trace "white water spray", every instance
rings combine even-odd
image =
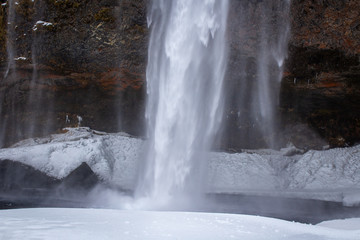
[[[201,191],[201,179],[204,174],[204,158],[212,143],[222,117],[222,86],[226,65],[226,50],[225,37],[228,6],[228,0],[205,0],[201,1],[185,0],[155,0],[151,5],[148,16],[148,22],[151,29],[147,71],[147,84],[148,98],[146,115],[148,122],[148,149],[143,173],[136,191],[136,197],[143,199],[148,199],[146,208],[162,207],[170,204],[174,198]]]

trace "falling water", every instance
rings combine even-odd
[[[8,79],[10,72],[16,72],[15,69],[16,66],[15,61],[16,52],[15,43],[15,20],[16,16],[15,9],[15,2],[12,0],[8,0],[6,3],[8,8],[7,15],[7,35],[6,39],[7,63],[7,67],[4,74],[1,85],[5,85],[5,81],[11,81]],[[4,117],[3,109],[6,98],[5,94],[0,96],[0,147],[4,146],[5,138],[5,134],[8,130],[7,129],[9,123],[7,119],[2,119],[1,117]],[[14,106],[11,107],[12,112],[9,114],[14,114]],[[15,132],[11,134],[16,134]]]
[[[148,12],[148,23],[151,29],[148,57],[147,76],[147,84],[148,98],[146,115],[148,123],[148,135],[149,139],[146,165],[136,192],[139,198],[149,199],[154,205],[147,207],[161,207],[168,204],[176,197],[200,191],[201,187],[201,177],[204,173],[203,163],[204,159],[204,153],[209,150],[221,119],[222,109],[222,86],[226,65],[225,33],[228,7],[228,1],[222,0],[206,0],[202,1],[184,0],[154,0]]]
[[[232,10],[236,18],[232,17],[232,22],[230,27],[230,31],[235,33],[235,46],[231,47],[235,50],[231,53],[229,70],[232,79],[236,79],[236,81],[229,81],[227,88],[228,104],[228,108],[225,122],[227,122],[227,129],[224,134],[222,146],[240,148],[263,148],[265,147],[276,148],[282,144],[279,140],[279,131],[280,119],[278,111],[280,85],[284,67],[284,63],[287,56],[288,41],[290,34],[290,24],[289,19],[290,5],[290,1],[286,0],[270,0],[268,1],[240,1],[236,3],[239,7]]]
[[[261,40],[258,55],[257,86],[255,89],[253,103],[251,111],[252,116],[256,116],[255,118],[260,126],[263,136],[267,136],[267,143],[269,147],[274,148],[276,144],[277,119],[276,108],[278,104],[279,89],[283,71],[283,66],[285,59],[287,56],[287,44],[290,30],[289,21],[286,21],[286,15],[289,13],[290,1],[276,0],[278,1],[270,1],[271,6],[264,5],[264,9],[260,9],[265,17],[261,20]],[[269,9],[276,9],[278,13],[274,15]],[[270,21],[273,21],[272,26]]]
[[[44,104],[43,96],[45,92],[41,86],[43,84],[43,80],[39,74],[38,63],[38,55],[41,54],[42,35],[39,32],[38,28],[48,25],[52,25],[44,20],[44,10],[41,2],[33,2],[34,16],[34,24],[32,28],[32,40],[31,51],[32,73],[32,77],[29,86],[29,93],[27,103],[27,108],[30,113],[25,128],[25,134],[29,137],[33,137],[37,135],[43,135],[48,134],[52,123],[51,116],[48,109],[52,107],[52,102],[48,101]],[[43,124],[39,124],[38,121],[44,122]]]
[[[8,60],[8,64],[7,68],[5,72],[4,79],[6,79],[11,69],[15,67],[15,51],[14,47],[15,37],[15,15],[16,17],[14,2],[13,0],[8,0],[7,2],[8,6],[7,23],[7,36],[6,47]]]
[[[38,66],[37,61],[39,50],[39,46],[41,46],[41,34],[37,34],[38,25],[46,22],[37,20],[42,20],[44,14],[41,1],[32,2],[33,5],[27,6],[33,8],[31,19],[32,18],[34,25],[32,29],[31,57],[32,69],[32,77],[29,83],[29,89],[26,100],[17,97],[17,93],[22,91],[17,84],[12,84],[18,80],[19,72],[20,68],[16,69],[16,60],[27,60],[26,56],[27,52],[20,52],[25,49],[17,49],[15,43],[17,38],[16,25],[17,18],[15,8],[19,3],[12,0],[7,1],[8,10],[7,44],[6,42],[8,63],[4,76],[2,85],[7,87],[6,94],[1,95],[0,104],[0,115],[3,119],[0,119],[0,147],[4,146],[6,142],[12,142],[8,139],[17,139],[27,137],[32,137],[36,135],[48,133],[50,126],[50,121],[42,121],[43,124],[39,124],[39,120],[43,115],[47,114],[50,105],[49,101],[45,104],[41,100],[43,93],[41,86],[41,79],[38,73]],[[24,113],[22,118],[18,116],[20,112]],[[6,109],[1,108],[6,105]],[[44,118],[50,119],[48,116]],[[24,83],[22,87],[26,85]]]
[[[33,31],[32,35],[33,37],[31,47],[31,61],[33,69],[32,73],[31,80],[29,87],[29,98],[27,102],[27,108],[29,109],[33,109],[28,123],[27,124],[26,128],[27,136],[31,137],[34,135],[35,127],[35,121],[36,116],[35,113],[35,109],[38,109],[39,106],[35,106],[33,105],[38,105],[36,101],[39,97],[38,95],[42,92],[41,90],[37,91],[34,91],[38,78],[38,67],[37,60],[36,47],[37,47],[36,43],[37,37],[36,32],[33,27]]]

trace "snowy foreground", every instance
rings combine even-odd
[[[60,239],[93,240],[119,239],[123,240],[130,239],[154,239],[158,240],[165,239],[204,239],[208,240],[215,239],[268,240],[277,240],[281,239],[294,240],[302,240],[349,239],[356,240],[360,239],[360,219],[335,220],[321,223],[317,225],[309,225],[269,218],[255,216],[228,214],[173,212],[122,211],[118,210],[89,209],[20,209],[16,210],[0,210],[0,239]]]
[[[211,193],[245,193],[253,195],[268,195],[325,200],[341,202],[347,206],[353,206],[360,205],[360,145],[348,148],[319,151],[312,150],[304,153],[294,147],[290,147],[279,151],[269,150],[245,150],[241,153],[234,154],[218,152],[210,153],[207,160],[208,166],[207,191]],[[133,189],[136,183],[137,167],[142,155],[144,142],[142,139],[132,137],[123,133],[111,134],[96,131],[86,128],[69,128],[67,133],[52,135],[46,138],[24,140],[10,148],[0,149],[0,159],[7,159],[21,162],[34,167],[50,176],[61,179],[65,177],[82,163],[86,162],[101,179],[125,189]]]

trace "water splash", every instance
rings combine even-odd
[[[226,65],[226,57],[225,36],[228,7],[228,1],[222,0],[207,0],[203,1],[181,0],[172,1],[162,0],[153,1],[149,11],[148,20],[151,30],[148,56],[147,77],[147,90],[148,98],[146,116],[148,123],[148,148],[145,165],[143,169],[142,177],[136,190],[137,197],[149,199],[148,203],[153,204],[148,208],[161,207],[171,203],[176,197],[197,192],[202,188],[203,164],[205,154],[209,149],[220,123],[222,112],[222,86]]]

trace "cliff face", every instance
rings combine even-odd
[[[286,141],[281,130],[280,118],[277,105],[280,88],[281,75],[283,70],[282,62],[286,56],[287,41],[290,33],[289,14],[289,5],[287,1],[230,1],[228,27],[229,57],[225,82],[225,113],[222,125],[222,133],[219,147],[238,151],[242,148],[262,148],[271,147],[275,148],[284,145]]]
[[[0,7],[0,62],[3,63],[6,61],[6,26],[5,13],[5,9],[2,7]]]
[[[12,26],[15,35],[12,47],[16,61],[10,69],[9,74],[5,77],[8,65],[2,57],[0,73],[0,93],[2,108],[0,108],[2,128],[6,132],[4,142],[10,143],[18,139],[29,135],[38,136],[61,129],[66,126],[75,126],[79,124],[78,115],[82,119],[81,124],[92,128],[110,132],[123,130],[135,135],[140,135],[142,131],[145,72],[147,52],[147,37],[146,14],[144,1],[90,0],[68,0],[64,1],[46,0],[33,1],[29,0],[19,0],[15,7],[14,24],[7,28],[5,26],[9,12],[9,1],[1,7],[0,25],[2,24],[0,35],[1,46],[6,46],[3,32],[10,31]],[[3,53],[7,51],[5,47],[0,49]]]
[[[289,57],[284,78],[282,82],[281,101],[281,109],[288,121],[298,121],[306,123],[328,141],[331,146],[344,146],[358,142],[360,138],[360,37],[360,2],[356,0],[338,1],[325,0],[305,1],[292,1],[291,14],[292,35],[289,46]]]
[[[147,0],[66,0],[62,1],[48,0],[18,0],[14,8],[15,12],[14,24],[7,25],[10,1],[0,6],[0,131],[5,132],[2,142],[7,144],[30,135],[37,136],[58,130],[66,126],[76,126],[79,121],[77,116],[81,116],[83,125],[96,129],[111,132],[123,130],[135,135],[143,134],[145,87],[145,74],[147,54],[148,32],[146,21]],[[358,142],[360,138],[360,60],[360,2],[356,0],[337,1],[333,0],[292,0],[290,17],[291,25],[291,35],[289,43],[289,55],[285,65],[281,88],[272,90],[272,94],[280,96],[276,116],[282,121],[277,123],[275,137],[282,146],[288,141],[305,148],[318,148],[328,143],[332,146],[344,146]],[[266,146],[267,138],[251,131],[250,117],[242,119],[240,127],[237,112],[239,99],[247,95],[249,87],[239,83],[241,68],[246,68],[249,83],[255,78],[256,52],[259,45],[260,33],[260,15],[265,14],[272,24],[277,24],[275,16],[285,17],[280,7],[272,1],[247,1],[231,0],[228,37],[229,41],[229,63],[226,80],[226,117],[224,121],[223,136],[219,143],[222,148],[261,147]],[[7,60],[7,43],[11,45],[16,60],[9,70]],[[276,30],[271,24],[267,27],[275,33],[269,36],[269,43],[275,39]],[[6,41],[6,34],[12,27],[15,36]],[[242,17],[244,9],[249,13],[247,18]],[[244,136],[254,134],[250,142]],[[258,9],[268,9],[266,14]],[[244,106],[245,113],[249,110]]]

